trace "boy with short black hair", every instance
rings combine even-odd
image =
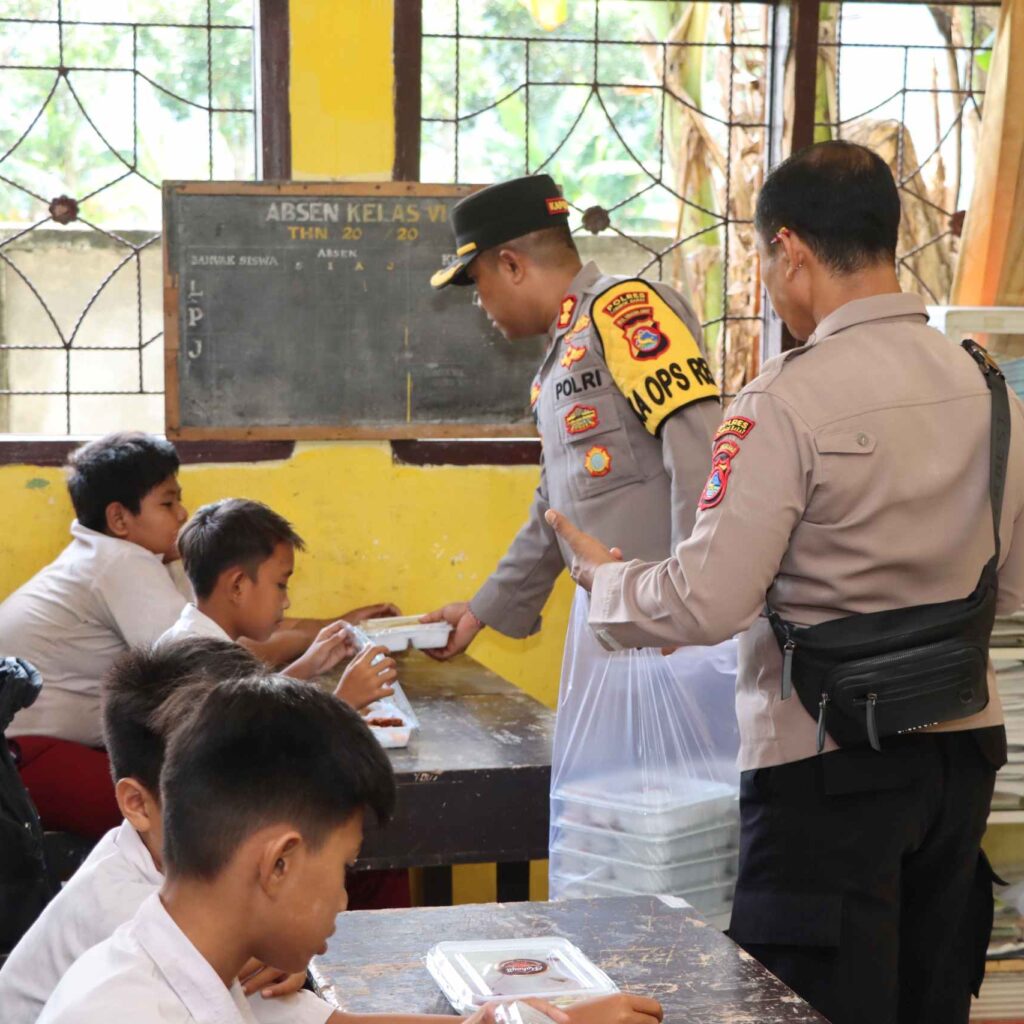
[[[108,759],[101,747],[100,684],[118,656],[131,646],[152,643],[174,622],[192,594],[177,557],[176,537],[187,516],[177,478],[179,459],[172,443],[145,433],[114,433],[79,447],[67,460],[67,482],[76,517],[71,526],[72,543],[54,560],[0,604],[0,652],[25,658],[38,668],[44,683],[36,703],[17,714],[10,729],[21,775],[39,811],[44,827],[98,838],[121,818],[110,786]]]
[[[179,718],[182,706],[190,709],[170,737],[161,778],[166,879],[160,891],[147,898],[133,919],[81,957],[63,977],[40,1016],[37,1024],[105,1024],[112,1019],[129,1019],[135,1024],[168,1024],[216,1020],[221,1024],[254,1020],[236,978],[251,956],[290,971],[303,971],[313,955],[324,952],[338,913],[346,908],[345,869],[358,857],[366,811],[385,822],[393,810],[396,792],[390,762],[356,712],[327,693],[284,676],[257,676],[229,681],[196,695],[183,691],[158,714]],[[566,1013],[547,1007],[559,1024],[652,1024],[662,1016],[655,1001],[622,995],[576,1007]],[[378,1018],[336,1013],[331,1024],[361,1024]],[[384,1017],[393,1024],[425,1024],[429,1017]],[[476,1022],[490,1018],[487,1008],[470,1018]]]
[[[111,936],[162,883],[162,820],[159,796],[159,776],[164,756],[166,731],[175,721],[174,715],[157,718],[158,709],[179,692],[187,691],[193,702],[221,680],[261,673],[261,663],[237,643],[195,636],[149,649],[133,649],[119,660],[103,688],[104,730],[118,803],[126,819],[104,837],[78,871],[20,941],[0,971],[0,999],[6,1024],[32,1024],[64,973],[85,950]],[[254,997],[255,1012],[262,1024],[290,1020],[319,1024],[326,1020],[331,1009],[311,994],[293,995],[301,986],[305,976],[294,977],[253,962],[244,971],[245,991],[287,996],[269,1001]]]
[[[282,622],[289,606],[288,585],[293,572],[295,551],[303,551],[306,546],[289,521],[261,502],[232,497],[201,507],[182,531],[178,541],[184,566],[196,594],[196,603],[187,605],[174,625],[164,634],[166,639],[184,635],[205,635],[259,643],[266,640]],[[395,663],[381,646],[362,651],[348,667],[339,685],[338,695],[357,709],[393,693],[389,685],[396,678]],[[322,628],[306,651],[283,670],[289,677],[307,679],[327,672],[356,651],[343,619]]]

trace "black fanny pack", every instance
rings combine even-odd
[[[879,751],[881,738],[967,717],[985,709],[989,699],[987,673],[989,644],[996,608],[1000,546],[999,529],[1010,437],[1009,407],[1004,376],[985,350],[969,339],[961,344],[980,366],[992,396],[990,447],[990,499],[996,552],[984,567],[974,591],[964,599],[844,617],[810,627],[798,627],[782,619],[766,602],[766,613],[783,655],[782,699],[789,699],[794,688],[805,709],[818,721],[818,752],[823,749],[827,732],[841,746],[868,744]]]

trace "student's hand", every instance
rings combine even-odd
[[[661,1005],[653,999],[629,993],[618,993],[577,1003],[566,1010],[571,1024],[657,1024],[663,1020],[663,1011]]]
[[[304,653],[284,670],[285,674],[297,679],[310,679],[328,672],[339,664],[344,659],[353,655],[357,649],[348,628],[349,624],[344,620],[339,620],[325,627],[320,631]]]
[[[392,617],[401,615],[399,608],[392,603],[378,603],[353,609],[341,617],[354,625],[360,624],[371,618]]]
[[[238,976],[245,995],[249,996],[259,991],[263,998],[273,998],[291,994],[301,990],[305,983],[305,972],[289,974],[272,967],[266,966],[256,959],[249,959]]]
[[[588,592],[592,589],[596,569],[602,565],[622,560],[622,552],[617,548],[608,548],[597,539],[581,531],[562,514],[550,508],[545,514],[545,520],[570,548],[574,554],[570,575],[575,582]]]
[[[334,692],[336,696],[358,710],[384,697],[391,696],[394,692],[390,685],[397,679],[396,662],[389,656],[387,648],[383,646],[371,646],[364,649],[351,663],[346,669]],[[383,655],[382,660],[375,665],[370,663],[379,655]]]
[[[526,998],[515,1001],[525,1003],[547,1016],[557,1024],[572,1024],[566,1011],[560,1009],[547,1001],[535,998]],[[486,1004],[470,1016],[463,1019],[462,1024],[495,1024],[495,1009],[501,1005],[498,1001]]]
[[[438,660],[447,660],[463,652],[485,625],[471,611],[468,602],[455,602],[422,616],[420,621],[426,623],[446,621],[454,627],[444,648],[438,649],[428,649],[423,652]]]

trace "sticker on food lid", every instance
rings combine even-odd
[[[547,964],[541,961],[530,959],[520,958],[502,962],[497,966],[500,973],[510,976],[539,974],[548,970]]]

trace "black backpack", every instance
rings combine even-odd
[[[37,811],[22,782],[7,742],[0,735],[0,954],[8,954],[58,890],[59,884],[48,869],[44,850],[42,829]],[[29,662],[8,656],[0,661],[0,733],[5,732],[17,711],[32,705],[42,687],[39,673]]]

